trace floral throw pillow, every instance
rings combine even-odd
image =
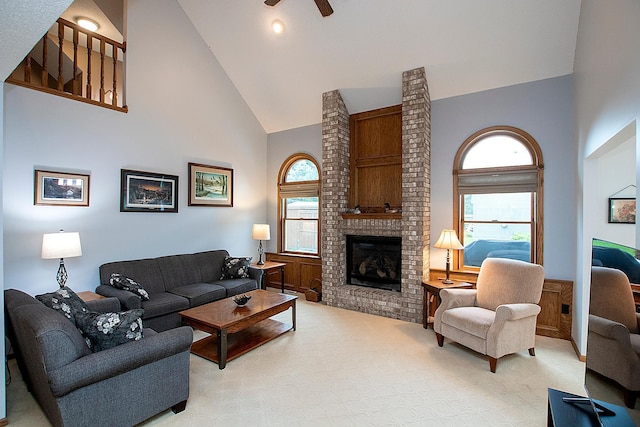
[[[77,315],[77,327],[85,338],[88,346],[95,352],[101,351],[131,341],[139,340],[143,338],[142,316],[145,311],[142,309],[136,309],[118,313],[104,313],[90,312]]]
[[[248,273],[251,257],[225,257],[224,263],[222,268],[222,272],[221,279],[244,278],[250,277]]]
[[[76,325],[76,315],[79,313],[88,313],[89,311],[85,302],[70,288],[65,286],[53,292],[37,295],[36,298],[38,300],[48,307],[61,313],[75,325]]]
[[[149,300],[149,295],[147,291],[138,283],[132,279],[123,275],[116,273],[112,273],[109,283],[112,286],[116,288],[129,291],[134,293],[139,296],[143,300]]]

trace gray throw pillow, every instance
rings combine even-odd
[[[100,313],[94,312],[82,313],[77,316],[77,327],[85,338],[88,346],[95,352],[101,351],[127,342],[139,340],[143,338],[142,316],[145,311],[142,309],[136,309],[118,313]]]
[[[149,300],[149,295],[147,291],[138,283],[132,279],[118,273],[112,273],[109,283],[112,286],[116,288],[129,291],[134,293],[140,297],[141,299],[146,301]]]
[[[232,257],[226,256],[224,262],[222,272],[221,279],[244,278],[250,277],[248,273],[251,257]]]
[[[65,286],[53,292],[37,295],[36,298],[38,300],[48,307],[61,313],[75,325],[77,324],[75,318],[78,313],[88,313],[89,311],[84,301],[70,288]]]

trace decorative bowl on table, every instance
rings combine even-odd
[[[240,295],[237,295],[233,297],[233,301],[239,306],[245,306],[247,303],[251,298],[251,296],[244,294]]]

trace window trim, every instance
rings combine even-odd
[[[278,174],[278,204],[277,202],[278,228],[277,233],[278,239],[277,244],[279,254],[280,253],[318,257],[320,256],[321,226],[321,170],[319,164],[311,155],[304,153],[295,153],[287,158],[283,163]],[[283,243],[284,239],[285,228],[284,224],[285,220],[282,215],[284,210],[283,203],[284,198],[291,197],[292,192],[295,193],[301,192],[304,194],[296,197],[318,197],[318,216],[317,221],[318,225],[317,242],[317,253],[285,251]],[[318,180],[287,182],[285,180],[291,166],[299,160],[307,160],[312,162],[315,166],[318,172]],[[313,191],[317,191],[316,196],[312,195]]]
[[[532,136],[523,130],[510,126],[493,126],[479,130],[467,138],[459,148],[454,159],[453,178],[453,222],[458,236],[463,236],[463,220],[464,216],[461,211],[461,195],[458,185],[460,176],[473,175],[479,176],[500,173],[506,173],[517,174],[521,172],[528,174],[535,171],[537,188],[533,195],[533,207],[535,214],[533,227],[534,231],[532,235],[531,249],[534,254],[532,261],[543,266],[543,253],[544,187],[544,166],[542,152],[538,143]],[[501,135],[512,137],[522,143],[524,147],[528,149],[531,155],[532,161],[531,165],[462,169],[465,158],[473,146],[485,137]],[[461,251],[454,251],[453,258],[453,267],[460,271],[465,270],[476,271],[480,268],[464,266]]]

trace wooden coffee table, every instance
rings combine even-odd
[[[290,330],[296,330],[296,296],[262,290],[256,290],[246,293],[252,297],[244,307],[238,307],[231,297],[179,312],[185,322],[194,328],[212,334],[194,343],[191,348],[192,353],[218,364],[219,369],[224,369],[227,362],[234,359]],[[292,324],[283,323],[269,317],[285,311],[292,307]]]

